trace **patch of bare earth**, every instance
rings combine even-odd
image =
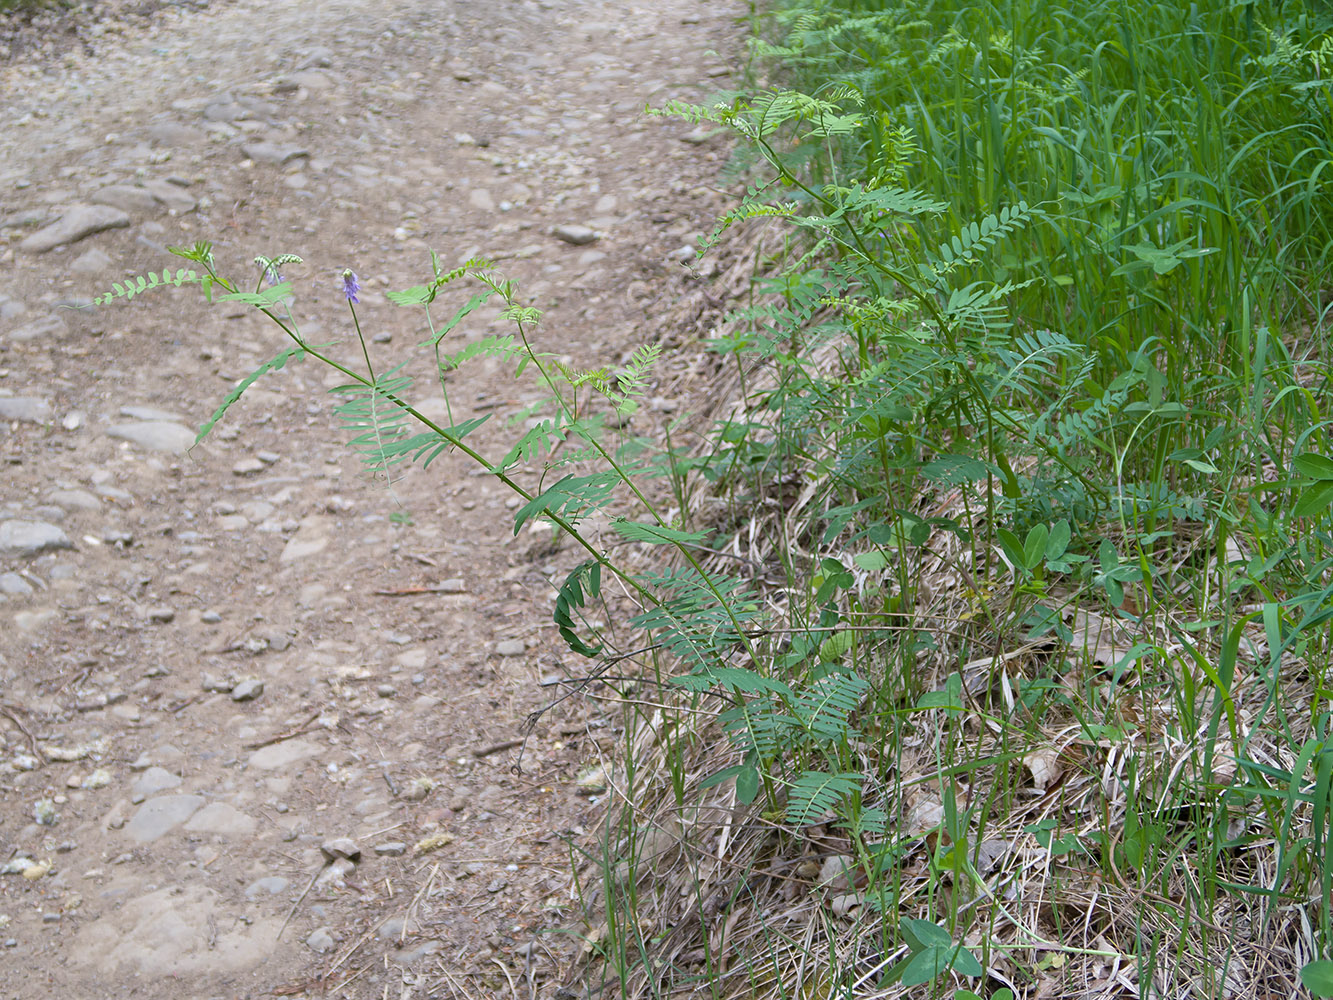
[[[307,263],[286,268],[306,336],[356,359],[336,275],[352,266],[364,282],[360,319],[382,366],[405,359],[425,336],[420,314],[390,307],[382,293],[422,280],[433,248],[450,264],[487,253],[545,313],[539,343],[585,367],[619,362],[635,345],[667,336],[661,319],[712,279],[680,262],[723,203],[712,189],[723,154],[682,124],[644,117],[645,102],[699,98],[725,84],[737,4],[678,1],[489,2],[243,0],[202,10],[174,6],[79,26],[79,45],[12,51],[0,74],[0,819],[0,990],[6,997],[529,996],[560,973],[578,907],[567,859],[602,813],[596,787],[575,779],[619,746],[617,708],[589,696],[572,697],[544,715],[521,747],[520,724],[586,668],[562,646],[549,622],[554,588],[579,555],[512,532],[512,499],[455,455],[396,475],[390,488],[348,454],[332,413],[331,380],[309,360],[265,378],[187,455],[193,434],[235,382],[285,345],[280,331],[246,308],[202,308],[196,288],[173,289],[91,311],[70,309],[129,275],[180,264],[164,248],[210,238],[223,271],[254,279],[253,254],[298,253]],[[513,432],[504,419],[536,399],[484,361],[452,377],[453,419],[495,414],[475,439],[492,452]],[[683,363],[668,359],[641,419],[645,429],[676,405],[667,388]],[[451,334],[460,343],[505,328],[496,308],[483,307]],[[586,226],[587,243],[558,238],[555,226]],[[417,398],[438,415],[439,397],[424,382]],[[476,289],[459,289],[436,313],[446,315]]]

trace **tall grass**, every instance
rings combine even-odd
[[[731,700],[716,722],[726,741],[692,757],[704,781],[683,792],[685,738],[665,746],[675,779],[663,809],[699,817],[755,803],[746,835],[726,829],[715,849],[700,818],[690,885],[735,887],[673,925],[654,903],[663,948],[625,990],[664,996],[700,977],[715,995],[859,997],[937,995],[948,981],[994,995],[1258,996],[1295,988],[1298,969],[1322,996],[1333,946],[1333,758],[1329,758],[1333,462],[1326,454],[1333,132],[1328,5],[1263,2],[831,0],[782,5],[763,24],[755,55],[783,90],[673,111],[733,128],[756,159],[749,195],[727,221],[777,215],[806,236],[769,261],[770,275],[711,348],[735,367],[736,404],[720,415],[701,457],[676,466],[681,497],[702,486],[750,520],[728,552],[751,565],[769,614],[752,618],[745,654],[699,664],[679,684]],[[725,959],[691,967],[680,927],[716,943],[745,944],[746,979]]]

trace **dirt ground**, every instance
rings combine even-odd
[[[488,253],[545,313],[540,344],[586,367],[618,362],[636,345],[663,337],[682,297],[706,292],[716,264],[690,272],[680,261],[725,202],[714,188],[726,153],[687,124],[644,117],[644,103],[699,99],[729,83],[742,5],[732,0],[334,0],[236,0],[87,18],[46,46],[15,32],[0,71],[0,873],[0,997],[533,997],[562,987],[579,907],[568,858],[592,840],[607,794],[596,768],[618,749],[618,709],[593,697],[573,697],[541,718],[515,772],[521,722],[586,667],[562,647],[550,622],[553,585],[579,558],[511,532],[513,499],[454,455],[385,484],[345,449],[325,372],[308,361],[263,380],[233,409],[205,445],[184,449],[234,382],[284,346],[280,330],[242,307],[203,308],[196,288],[175,289],[89,311],[72,309],[129,275],[180,264],[164,247],[209,238],[226,273],[254,280],[254,254],[299,253],[306,263],[286,268],[305,335],[356,358],[337,275],[350,266],[362,279],[361,322],[382,363],[402,361],[425,336],[420,314],[390,307],[382,293],[426,278],[431,247],[449,264]],[[477,439],[492,448],[513,432],[504,419],[530,401],[497,366],[478,361],[453,380],[454,419],[496,414]],[[461,343],[502,327],[496,308],[472,314],[453,336]],[[672,410],[669,358],[644,418]],[[444,410],[424,382],[418,397],[432,414]]]

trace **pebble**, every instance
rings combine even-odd
[[[0,555],[15,556],[34,556],[44,551],[72,548],[72,543],[64,531],[57,526],[42,521],[15,519],[0,522]]]
[[[354,862],[361,858],[361,850],[353,839],[346,837],[328,839],[321,844],[320,850],[327,862],[332,862],[338,859],[344,859]]]
[[[239,476],[250,476],[262,471],[265,468],[264,463],[257,458],[253,457],[244,459],[234,464],[232,468],[233,474]]]
[[[261,748],[253,752],[248,760],[249,766],[264,770],[274,770],[289,766],[319,753],[319,747],[305,740],[293,739]]]
[[[289,887],[290,883],[288,879],[280,876],[268,876],[257,880],[246,888],[245,895],[252,899],[263,894],[277,895],[283,892]]]
[[[54,802],[50,799],[41,799],[34,804],[33,811],[34,822],[42,826],[55,826],[58,821],[58,814]]]
[[[138,843],[147,843],[157,839],[184,822],[205,805],[204,797],[197,795],[179,794],[151,798],[140,807],[124,828],[124,832]]]
[[[240,682],[231,690],[230,695],[231,699],[236,702],[245,702],[255,700],[263,694],[264,688],[263,682],[255,679],[248,679]]]
[[[149,406],[121,406],[118,411],[121,416],[140,421],[163,421],[181,423],[185,418],[177,413]]]
[[[144,185],[147,190],[173,214],[184,214],[194,210],[197,205],[196,199],[187,192],[177,185],[165,180],[150,180]]]
[[[101,189],[92,195],[91,201],[100,205],[108,205],[127,213],[157,213],[161,211],[161,205],[152,193],[143,188],[126,185],[112,185]]]
[[[381,940],[390,940],[402,936],[406,927],[406,921],[404,917],[399,916],[387,919],[380,926],[377,932],[377,937]]]
[[[230,837],[243,837],[253,835],[257,825],[255,819],[225,802],[213,802],[198,810],[185,824],[185,830],[194,833],[202,833]]]
[[[503,640],[496,645],[496,650],[497,654],[503,657],[510,657],[522,655],[526,650],[526,645],[524,641],[519,639],[512,640]]]
[[[311,950],[321,954],[331,951],[336,945],[328,927],[321,927],[313,931],[306,939],[305,943]]]
[[[147,615],[149,621],[161,624],[167,624],[174,620],[176,614],[175,609],[167,605],[160,605],[149,608]]]
[[[141,422],[125,423],[113,425],[106,430],[107,436],[115,439],[128,441],[151,450],[180,454],[184,454],[195,442],[195,432],[182,425],[165,421],[154,420]]]
[[[222,617],[220,613],[212,609],[201,612],[200,621],[205,624],[216,624],[222,622]]]
[[[405,854],[408,846],[403,842],[392,841],[379,844],[374,847],[375,853],[380,856],[395,857],[401,856]]]
[[[15,572],[6,572],[0,575],[0,594],[11,596],[25,596],[33,593],[34,589],[21,575]]]
[[[182,784],[182,778],[159,766],[151,766],[136,779],[131,788],[131,803],[138,804],[161,792],[175,788]]]
[[[87,276],[95,275],[109,270],[115,264],[113,259],[107,252],[95,247],[82,254],[69,265],[69,270],[74,273]]]
[[[79,205],[70,209],[56,221],[19,242],[19,249],[29,253],[45,253],[59,246],[70,244],[110,228],[124,228],[130,226],[130,216],[123,211],[108,205]]]
[[[88,511],[93,511],[100,508],[101,502],[89,492],[81,489],[58,489],[50,492],[45,499],[66,509],[74,509]]]
[[[0,420],[39,423],[45,423],[50,420],[52,413],[51,405],[45,400],[36,397],[15,396],[11,397],[0,397]]]
[[[553,227],[552,234],[564,242],[574,245],[584,245],[594,242],[598,237],[594,230],[586,226],[574,224],[564,224]]]

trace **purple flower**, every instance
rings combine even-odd
[[[361,289],[359,281],[355,273],[350,269],[345,269],[342,273],[342,290],[348,302],[354,304],[359,302],[358,295]]]
[[[265,278],[271,286],[275,286],[279,284],[282,279],[276,264],[270,263],[265,269]]]

